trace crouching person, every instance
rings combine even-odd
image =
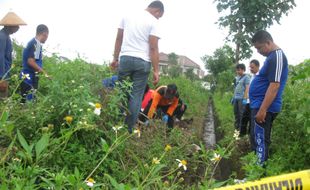
[[[145,122],[148,123],[147,119],[150,118],[153,118],[155,113],[157,109],[160,109],[164,114],[163,118],[162,119],[167,125],[169,129],[172,129],[174,124],[173,115],[174,112],[178,105],[179,99],[179,95],[177,92],[177,86],[174,84],[170,84],[167,86],[161,86],[154,91],[152,95],[152,98],[147,105],[143,112],[145,116],[141,116],[140,120]],[[149,118],[144,118],[146,116]]]

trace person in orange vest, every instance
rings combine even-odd
[[[147,126],[148,122],[148,118],[149,119],[153,118],[155,113],[157,109],[161,109],[161,110],[164,114],[163,118],[162,119],[167,125],[169,129],[172,129],[174,124],[173,115],[174,112],[178,105],[179,99],[179,95],[177,91],[177,86],[174,84],[170,84],[166,86],[161,86],[156,89],[152,94],[152,98],[144,109],[143,114],[147,116],[149,118],[141,117],[140,116],[140,120],[146,123]]]

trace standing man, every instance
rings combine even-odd
[[[162,17],[164,13],[164,7],[161,1],[153,1],[146,9],[140,12],[137,12],[133,15],[122,19],[118,31],[115,44],[114,54],[114,58],[111,65],[114,68],[118,67],[118,77],[121,82],[128,77],[132,80],[133,84],[132,91],[129,97],[129,113],[126,118],[125,122],[128,126],[128,131],[131,133],[136,123],[141,105],[144,90],[147,83],[149,72],[150,74],[151,64],[153,67],[153,84],[156,85],[159,80],[159,70],[158,68],[159,60],[158,41],[160,37],[158,29],[158,19]],[[120,56],[120,64],[118,65],[119,58]]]
[[[42,44],[44,44],[47,39],[49,34],[49,30],[47,26],[43,24],[41,24],[37,26],[36,30],[36,34],[35,38],[31,39],[28,43],[26,47],[23,52],[23,67],[21,73],[21,79],[22,77],[23,81],[21,84],[21,89],[22,103],[25,103],[26,100],[33,100],[35,91],[38,89],[39,76],[37,75],[40,74],[40,73],[49,78],[48,74],[43,70],[42,55]]]
[[[254,77],[258,74],[259,68],[259,61],[255,59],[254,59],[252,60],[251,60],[249,65],[250,71],[252,74],[252,76],[250,78],[250,82],[246,89],[245,88],[245,92],[247,100],[243,113],[242,119],[241,123],[240,136],[243,136],[247,134],[247,130],[250,135],[251,131],[250,126],[248,128],[248,124],[250,124],[250,107],[249,94],[249,86],[251,83]],[[250,141],[252,141],[251,138],[250,136]]]
[[[244,108],[246,104],[247,94],[245,93],[246,87],[247,89],[250,81],[250,77],[246,74],[245,73],[245,65],[243,64],[238,64],[236,67],[236,73],[237,73],[235,89],[234,94],[233,106],[234,106],[235,125],[235,129],[239,131],[240,131],[241,127],[241,121],[243,113]]]
[[[268,32],[262,30],[255,33],[252,39],[252,43],[259,53],[264,56],[267,57],[258,75],[256,75],[252,82],[249,90],[252,125],[251,128],[254,128],[255,144],[255,150],[261,164],[269,158],[269,149],[272,124],[277,115],[280,111],[282,106],[282,95],[288,76],[288,62],[286,57],[282,50],[275,44],[272,37]]]
[[[9,77],[9,72],[11,68],[12,60],[12,50],[13,52],[11,37],[10,39],[10,35],[18,31],[19,27],[19,25],[26,25],[26,23],[19,17],[13,12],[8,12],[5,16],[0,22],[0,26],[4,26],[0,31],[0,100],[8,97],[8,87],[9,85],[8,81]]]

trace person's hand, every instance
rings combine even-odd
[[[242,105],[246,105],[247,103],[247,99],[243,99],[242,101]]]
[[[153,85],[156,86],[159,81],[159,73],[157,72],[153,72]]]
[[[265,122],[266,113],[267,112],[260,109],[257,113],[255,117],[255,118],[258,123],[262,123]]]
[[[167,114],[163,116],[162,120],[165,124],[166,123],[168,122],[168,118],[169,118]]]
[[[119,63],[117,62],[119,61],[114,59],[111,63],[110,66],[112,69],[112,70],[116,70],[118,66]]]
[[[184,111],[185,107],[183,103],[180,109],[182,110],[180,111]]]

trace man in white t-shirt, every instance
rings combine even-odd
[[[128,131],[131,133],[136,123],[141,105],[143,94],[152,65],[153,67],[153,82],[155,86],[159,80],[159,60],[158,41],[160,38],[158,27],[158,19],[164,15],[164,7],[161,1],[153,1],[146,9],[140,12],[136,12],[128,17],[123,18],[119,26],[116,39],[114,51],[114,58],[111,64],[112,68],[118,68],[118,77],[121,82],[128,77],[132,80],[133,84],[132,92],[129,96],[129,113],[126,118],[125,122],[128,126]]]

